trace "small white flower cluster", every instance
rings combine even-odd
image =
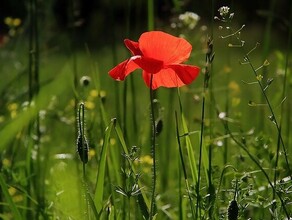
[[[186,11],[185,13],[179,15],[177,23],[172,23],[171,26],[173,28],[181,28],[185,27],[190,30],[193,30],[196,26],[199,20],[200,20],[200,16],[197,14],[193,12]]]
[[[179,16],[179,20],[186,26],[190,29],[194,29],[200,19],[199,15],[193,12],[188,12],[188,11],[183,14],[180,14]]]
[[[220,16],[225,17],[229,14],[229,12],[230,8],[227,6],[223,6],[218,9],[218,10],[220,14]]]
[[[234,13],[230,13],[230,8],[227,6],[223,6],[219,8],[218,11],[220,15],[221,18],[219,18],[216,16],[215,15],[215,19],[225,22],[230,21],[232,21],[230,20],[234,17]]]

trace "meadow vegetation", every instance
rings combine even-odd
[[[171,19],[165,20],[158,19],[153,0],[148,0],[146,17],[147,21],[143,27],[131,27],[131,1],[127,1],[128,5],[123,13],[127,21],[124,25],[111,26],[119,20],[114,15],[115,11],[109,11],[109,20],[112,31],[107,31],[104,43],[96,42],[96,48],[92,43],[92,36],[82,36],[81,24],[75,21],[66,32],[56,33],[50,29],[53,15],[41,7],[37,0],[30,0],[27,4],[28,17],[24,20],[14,17],[6,17],[4,21],[8,31],[0,36],[0,97],[0,219],[8,219],[239,219],[292,219],[291,165],[292,108],[291,95],[292,79],[291,75],[292,5],[289,1],[289,17],[282,17],[274,12],[273,0],[267,2],[270,6],[269,11],[260,11],[265,24],[239,23],[236,18],[243,12],[235,11],[230,5],[215,8],[214,1],[210,1],[210,16],[197,15],[195,7],[187,10],[180,3],[185,1],[174,1]],[[191,84],[177,88],[160,88],[153,90],[146,86],[139,69],[120,82],[113,80],[108,73],[116,65],[129,57],[129,52],[123,44],[124,37],[137,42],[142,32],[159,30],[187,40],[193,48],[187,64],[200,67],[200,74]],[[275,34],[274,19],[283,26],[281,34]],[[122,28],[125,36],[118,35]],[[91,39],[89,44],[86,37]]]

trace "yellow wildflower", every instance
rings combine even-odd
[[[12,24],[15,28],[16,27],[20,25],[21,23],[21,19],[17,18],[15,18],[14,20],[13,18]]]
[[[94,89],[90,91],[89,95],[94,98],[98,96],[98,94],[99,94],[97,90]]]
[[[84,103],[86,108],[90,110],[94,109],[95,107],[95,106],[94,102],[90,101],[87,101]]]
[[[146,156],[142,156],[140,159],[141,164],[152,165],[153,163],[152,157],[148,155],[144,155]]]
[[[232,93],[233,94],[238,94],[240,92],[240,88],[237,82],[233,81],[230,81],[228,86]]]

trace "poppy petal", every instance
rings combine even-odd
[[[163,61],[165,65],[173,64],[177,64],[181,63],[189,58],[192,48],[191,44],[186,41],[185,39],[176,37],[160,31],[153,31],[149,32],[146,32],[141,35],[139,39],[139,47],[144,57],[150,57],[154,59]]]
[[[121,81],[125,79],[125,77],[138,68],[140,67],[135,63],[133,58],[135,58],[136,57],[131,57],[131,58],[126,60],[119,64],[115,67],[109,71],[109,75],[116,80]]]
[[[144,57],[142,56],[141,58],[139,55],[139,59],[132,60],[137,64],[137,65],[145,71],[150,73],[155,74],[161,70],[163,66],[163,62],[161,61],[150,58]]]
[[[126,39],[125,38],[124,43],[129,50],[131,51],[132,55],[142,55],[142,53],[139,48],[139,43],[128,39]]]
[[[156,89],[159,87],[165,87],[169,88],[178,87],[185,85],[177,75],[173,69],[169,68],[167,69],[163,69],[157,73],[155,74],[153,74],[152,89]],[[150,87],[150,83],[151,75],[149,72],[143,71],[143,78],[147,86]]]
[[[195,80],[198,75],[199,75],[200,69],[199,67],[195,66],[180,64],[176,64],[178,65],[168,65],[170,66],[167,66],[175,71],[177,75],[184,84],[189,84],[194,80]]]
[[[166,88],[180,87],[189,84],[198,76],[200,69],[199,67],[187,65],[170,65],[169,68],[163,69],[161,70],[157,73],[153,75],[152,88],[152,89],[156,89],[159,87],[168,87]],[[149,72],[143,71],[143,78],[147,86],[150,87],[150,83],[151,75]]]

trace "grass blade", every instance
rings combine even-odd
[[[0,183],[3,194],[9,205],[9,207],[10,207],[14,217],[14,219],[19,220],[23,219],[12,198],[8,191],[7,184],[6,184],[4,179],[3,174],[0,174]]]
[[[106,130],[102,148],[100,161],[99,162],[97,178],[95,195],[94,196],[94,200],[96,207],[96,208],[99,213],[102,209],[103,205],[103,200],[104,184],[104,180],[106,164],[106,155],[110,137],[111,131],[114,125],[116,120],[114,119],[112,119],[109,125]]]
[[[194,209],[192,201],[191,193],[189,186],[187,174],[185,164],[184,162],[182,149],[180,139],[178,126],[177,113],[178,112],[175,112],[176,130],[177,139],[179,150],[180,158],[184,176],[185,184],[187,191],[189,199],[192,215],[192,216],[196,216],[194,214]],[[182,201],[180,201],[180,207],[181,211],[180,216],[182,219],[182,207],[181,205]],[[179,182],[180,180],[182,178],[179,178]]]
[[[150,31],[154,30],[154,0],[148,0],[147,6],[148,10],[148,31]]]
[[[0,151],[3,151],[22,129],[28,125],[32,119],[36,116],[37,112],[41,109],[45,109],[53,96],[59,96],[63,93],[66,88],[70,86],[68,78],[69,69],[69,65],[67,63],[58,75],[57,73],[57,78],[53,81],[43,86],[39,93],[33,102],[35,102],[35,105],[30,107],[26,110],[22,112],[15,118],[8,122],[5,126],[1,128],[0,134],[1,138],[0,147]],[[61,87],[58,85],[62,85]]]
[[[191,171],[191,175],[193,180],[195,184],[195,186],[198,180],[197,178],[198,174],[198,173],[196,165],[197,164],[196,161],[194,154],[193,148],[189,135],[185,136],[185,142],[187,151],[188,159]],[[190,133],[189,132],[185,118],[184,114],[181,111],[181,118],[183,130],[183,132],[186,134]]]
[[[203,169],[206,176],[206,183],[209,187],[209,178],[207,178],[208,176],[208,170],[212,168],[209,167],[209,161],[208,152],[206,148],[206,145],[203,138],[202,143],[202,159]],[[196,136],[194,138],[196,147],[197,146],[199,146],[200,142],[200,135],[201,135],[199,131],[193,134]]]

